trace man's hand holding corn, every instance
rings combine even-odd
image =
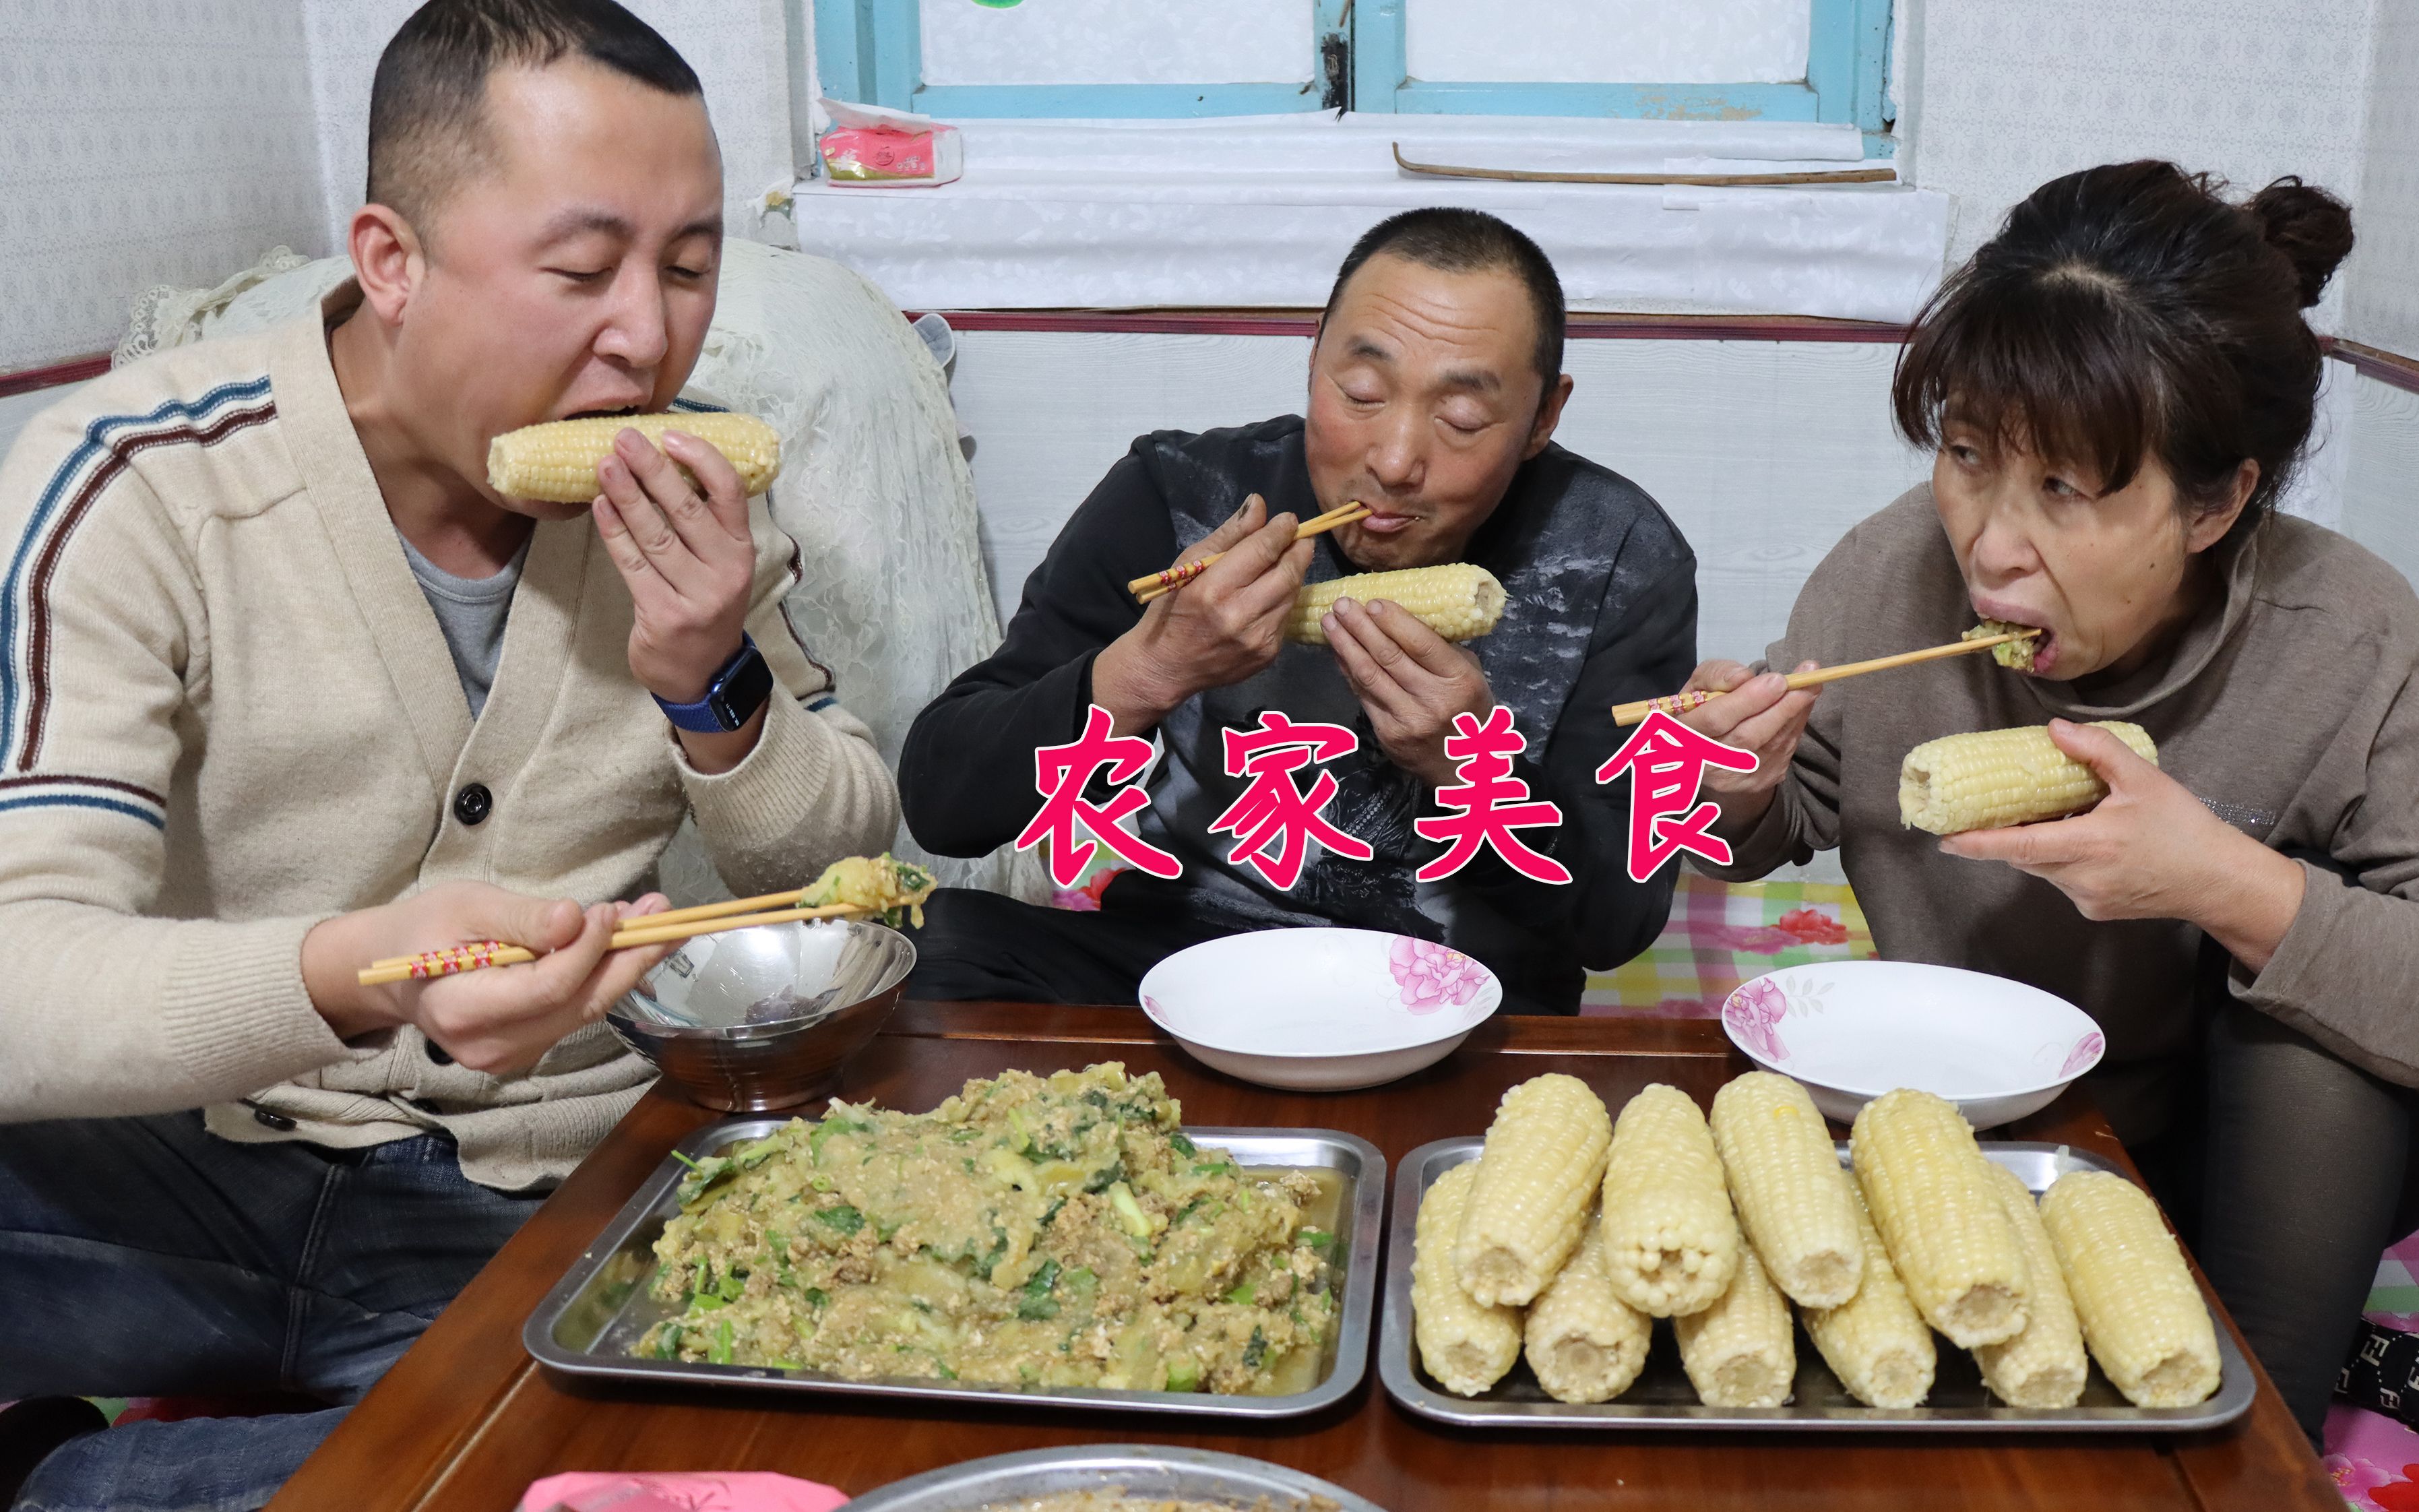
[[[1487,715],[1496,702],[1476,656],[1448,641],[1403,607],[1380,599],[1365,605],[1340,596],[1320,622],[1342,671],[1371,720],[1377,739],[1390,760],[1433,788],[1452,781],[1456,765],[1443,751],[1456,714]]]
[[[738,472],[716,448],[683,431],[666,431],[661,452],[636,429],[624,428],[596,470],[601,492],[593,507],[597,530],[631,594],[635,611],[627,656],[634,676],[648,691],[668,702],[689,704],[704,697],[715,675],[740,649],[752,589],[755,562],[746,490]],[[726,733],[678,733],[691,766],[708,775],[731,769],[753,748],[764,717],[761,708],[744,728]],[[682,467],[699,481],[692,486]]]

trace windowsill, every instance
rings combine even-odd
[[[1411,160],[1455,165],[1590,172],[1771,172],[1846,166],[1862,159],[1863,138],[1854,127],[1800,124],[1319,115],[1176,121],[978,121],[963,125],[965,177],[940,188],[864,189],[801,180],[794,208],[801,248],[837,258],[873,278],[901,305],[915,308],[1317,307],[1350,240],[1387,213],[1444,203],[1492,210],[1530,231],[1555,259],[1573,308],[1703,314],[1783,314],[1905,321],[1939,277],[1946,245],[1948,197],[1899,185],[1691,188],[1478,180],[1409,175],[1394,163],[1394,143]]]

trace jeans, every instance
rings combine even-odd
[[[2218,1003],[2208,1028],[2201,1103],[2172,1132],[2134,1150],[2137,1165],[2170,1214],[2303,1431],[2319,1445],[2338,1373],[2350,1350],[2382,1248],[2419,1221],[2410,1190],[2412,1095],[2337,1058],[2298,1033],[2237,1001]]]
[[[433,1134],[346,1152],[300,1144],[239,1145],[206,1134],[198,1112],[166,1116],[0,1126],[0,1317],[8,1320],[0,1359],[0,1400],[41,1395],[155,1396],[290,1391],[329,1400],[328,1410],[275,1416],[137,1423],[71,1442],[39,1465],[15,1504],[21,1512],[245,1512],[261,1506],[543,1199],[483,1189],[461,1175],[451,1140]]]

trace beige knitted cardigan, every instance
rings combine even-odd
[[[510,1190],[559,1180],[627,1108],[651,1073],[599,1025],[572,1035],[525,1075],[496,1078],[434,1058],[416,1030],[341,1042],[314,1011],[300,975],[300,939],[316,920],[460,877],[587,902],[635,894],[685,814],[692,811],[723,879],[743,894],[798,883],[839,856],[883,850],[897,828],[896,789],[863,725],[845,712],[781,610],[798,549],[756,509],[759,576],[749,626],[780,684],[754,751],[727,774],[695,773],[626,664],[631,600],[587,518],[538,525],[511,611],[491,698],[474,723],[434,616],[414,581],[331,370],[322,328],[350,289],[316,316],[260,334],[168,350],[93,382],[28,424],[0,471],[0,1119],[116,1116],[205,1107],[211,1131],[235,1140],[296,1139],[353,1148],[441,1128],[455,1136],[468,1176]],[[493,794],[492,812],[473,825],[454,817],[455,795],[475,781]]]

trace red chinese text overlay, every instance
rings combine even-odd
[[[1707,830],[1720,810],[1714,801],[1697,802],[1706,766],[1751,773],[1758,764],[1756,756],[1692,730],[1660,709],[1650,711],[1638,729],[1595,773],[1597,782],[1610,782],[1626,772],[1631,778],[1630,825],[1626,864],[1631,880],[1642,883],[1683,849],[1718,865],[1729,865],[1733,856],[1728,843]]]
[[[1251,777],[1250,786],[1209,826],[1210,832],[1234,834],[1238,842],[1227,856],[1230,864],[1249,864],[1276,888],[1290,889],[1300,878],[1311,838],[1337,856],[1366,861],[1375,855],[1372,846],[1323,819],[1319,814],[1339,789],[1333,775],[1321,770],[1306,795],[1292,775],[1306,765],[1333,762],[1355,751],[1358,737],[1348,728],[1326,723],[1296,723],[1280,712],[1264,711],[1257,729],[1223,731],[1225,768],[1227,777]]]
[[[1044,798],[1040,809],[1013,843],[1021,852],[1047,840],[1047,858],[1053,881],[1061,888],[1073,887],[1096,850],[1094,842],[1082,837],[1086,831],[1128,865],[1163,879],[1176,879],[1183,870],[1178,859],[1120,827],[1119,823],[1148,805],[1148,795],[1133,781],[1149,766],[1152,743],[1138,736],[1112,736],[1113,716],[1095,703],[1088,710],[1084,733],[1073,743],[1035,748],[1036,790]],[[1105,768],[1105,781],[1119,790],[1106,806],[1092,805],[1082,797],[1086,787]]]

